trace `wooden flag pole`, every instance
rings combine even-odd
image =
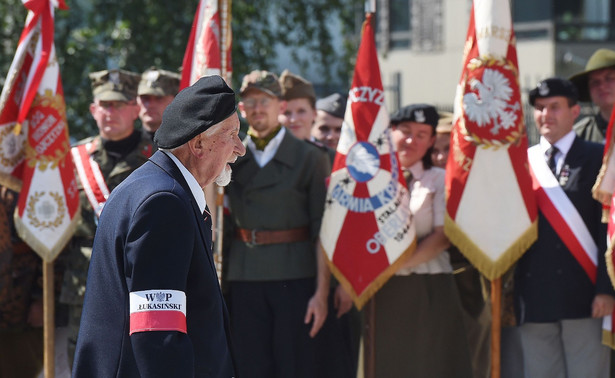
[[[491,378],[500,378],[501,368],[501,288],[502,290],[501,276],[491,281],[491,291],[492,313],[491,340]]]
[[[54,333],[55,329],[54,310],[54,263],[43,261],[43,304],[44,326],[44,378],[54,378],[55,374],[55,354],[54,341],[55,337]]]

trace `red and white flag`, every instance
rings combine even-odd
[[[55,55],[54,38],[54,8],[67,9],[63,0],[21,0],[29,11],[23,31],[0,98],[0,183],[20,193],[15,215],[15,225],[20,237],[47,262],[52,262],[73,234],[79,217],[79,198],[70,151],[65,105],[58,62]]]
[[[517,260],[537,238],[537,209],[528,168],[527,151],[527,142],[518,81],[518,68],[514,34],[508,0],[474,0],[464,52],[462,73],[455,100],[454,125],[451,137],[450,157],[446,169],[447,213],[445,221],[445,232],[453,244],[489,279],[498,278]]]
[[[369,13],[365,22],[343,126],[330,179],[320,235],[321,243],[332,271],[339,281],[352,296],[359,310],[369,299],[398,269],[404,259],[415,250],[416,238],[413,220],[409,207],[409,195],[390,133],[389,116],[384,103],[384,94],[371,21],[372,17]]]
[[[180,90],[189,86],[203,76],[212,75],[223,76],[228,83],[232,75],[231,54],[231,22],[230,0],[221,1],[220,8],[218,0],[200,0],[193,23],[191,32],[182,65],[182,76],[180,84]]]

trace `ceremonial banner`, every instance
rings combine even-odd
[[[20,193],[15,215],[15,225],[20,237],[47,262],[51,262],[63,248],[72,235],[79,216],[79,197],[71,158],[64,98],[54,44],[54,6],[67,10],[64,0],[22,0],[29,13],[0,98],[0,183]]]
[[[384,102],[384,95],[370,15],[368,14],[363,30],[362,40],[359,50],[343,126],[330,179],[320,235],[321,243],[331,269],[337,279],[352,296],[357,308],[361,308],[369,299],[398,269],[403,260],[415,250],[416,238],[412,215],[409,210],[409,196],[390,134],[389,118]]]
[[[537,210],[527,161],[527,142],[520,98],[515,40],[508,0],[474,0],[464,52],[462,73],[455,100],[454,126],[451,138],[450,156],[446,169],[447,211],[445,222],[445,232],[453,244],[489,279],[498,278],[515,262],[537,238]]]
[[[231,62],[231,23],[230,0],[223,1],[219,11],[218,0],[200,0],[193,23],[191,32],[182,65],[182,78],[180,84],[180,90],[187,87],[195,82],[201,77],[209,75],[224,75],[225,80],[229,82],[232,75]]]

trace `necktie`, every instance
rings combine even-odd
[[[405,170],[404,169],[403,174],[405,180],[409,191],[411,191],[411,187],[410,185],[412,181],[413,177],[413,176],[410,170]]]
[[[554,175],[557,176],[556,171],[556,163],[555,156],[559,150],[558,151],[558,147],[552,146],[546,151],[545,155],[547,160],[547,164]]]

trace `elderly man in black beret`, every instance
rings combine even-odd
[[[93,249],[83,314],[73,372],[73,377],[234,377],[234,371],[226,307],[220,290],[211,252],[211,222],[202,188],[215,181],[221,186],[230,182],[230,164],[246,152],[238,136],[239,126],[234,93],[218,75],[201,79],[178,95],[165,111],[162,124],[154,139],[160,150],[112,192],[101,215]]]
[[[593,199],[591,191],[601,166],[603,145],[586,141],[574,134],[573,124],[580,111],[577,90],[569,80],[550,78],[540,82],[528,95],[534,110],[534,117],[540,136],[540,143],[530,148],[528,152],[529,163],[536,183],[535,190],[539,210],[538,239],[518,261],[515,272],[514,291],[515,311],[519,327],[526,377],[607,377],[609,372],[609,349],[601,344],[602,334],[602,317],[611,314],[615,303],[614,292],[607,275],[604,254],[606,247],[606,227],[601,222],[601,204]]]

